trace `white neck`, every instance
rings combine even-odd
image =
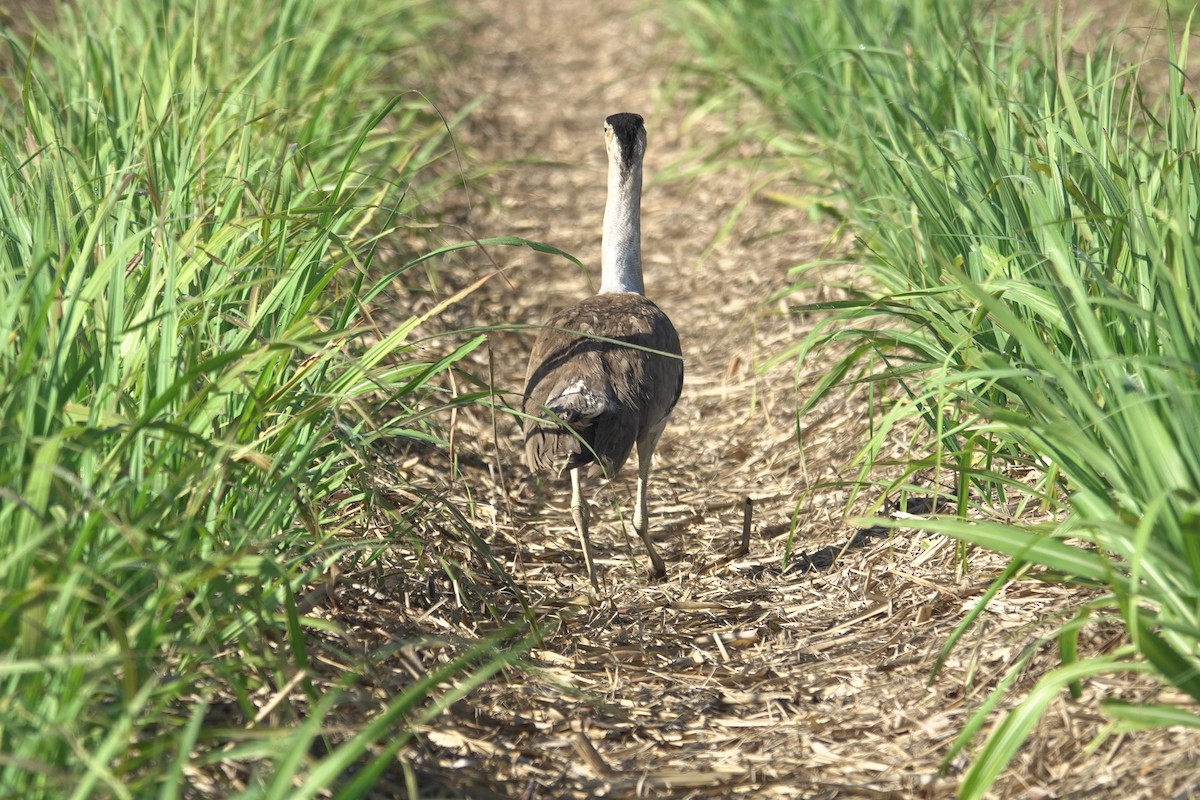
[[[640,163],[631,164],[628,172],[622,176],[618,159],[612,158],[609,163],[607,200],[604,217],[601,266],[602,270],[600,294],[627,292],[644,294],[644,288],[640,250],[640,200],[642,184],[642,167]]]

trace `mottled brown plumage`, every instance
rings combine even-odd
[[[658,430],[676,404],[682,390],[683,368],[679,338],[668,317],[650,300],[633,292],[593,296],[551,318],[534,346],[526,379],[525,406],[526,461],[532,470],[565,473],[571,469],[590,465],[588,476],[614,477],[623,466],[637,441]],[[570,400],[580,393],[563,394],[564,390],[581,385],[594,396],[606,400],[609,406],[590,416]]]
[[[588,509],[582,495],[581,472],[613,478],[637,445],[639,478],[633,522],[648,551],[655,576],[665,575],[665,566],[649,538],[647,488],[651,461],[666,421],[682,392],[683,366],[679,336],[665,313],[644,295],[640,249],[640,198],[646,137],[642,118],[635,114],[615,114],[606,119],[605,134],[609,159],[608,198],[605,208],[601,292],[555,315],[540,333],[532,351],[527,373],[523,407],[527,465],[534,471],[570,472],[572,483],[572,514],[579,534],[589,577],[594,588],[598,586],[588,538]]]

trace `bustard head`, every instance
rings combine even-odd
[[[617,113],[606,118],[604,129],[606,144],[610,159],[618,165],[621,177],[626,178],[636,169],[640,167],[646,148],[646,133],[643,119],[640,115],[632,113]]]

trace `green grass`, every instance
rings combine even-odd
[[[1144,670],[1192,698],[1184,707],[1108,705],[1121,725],[1196,724],[1200,697],[1200,351],[1200,120],[1179,70],[1161,63],[1136,64],[1111,48],[1078,58],[1045,43],[1072,39],[1046,29],[1062,24],[1022,9],[1008,19],[982,19],[969,2],[841,3],[822,9],[774,0],[721,3],[699,0],[684,4],[679,21],[714,72],[736,75],[771,109],[797,165],[819,156],[840,179],[835,191],[858,238],[868,290],[847,288],[847,300],[802,309],[827,315],[817,332],[778,357],[801,362],[817,349],[838,342],[849,352],[800,406],[806,410],[842,381],[885,386],[893,402],[878,405],[872,436],[859,456],[861,486],[872,485],[886,441],[901,424],[916,420],[922,431],[901,477],[883,484],[884,492],[931,491],[912,482],[919,470],[953,476],[946,494],[958,513],[922,523],[924,528],[1001,551],[1049,578],[1101,590],[1081,595],[1080,615],[1060,630],[1064,667],[1045,676],[1016,710],[995,726],[960,787],[964,797],[983,795],[1057,693],[1100,671]],[[1081,659],[1074,645],[1081,624],[1115,612],[1128,630],[1128,646],[1115,654]],[[1179,19],[1169,40],[1171,62],[1186,68],[1188,26]],[[1004,524],[998,520],[1037,512],[1057,521],[1038,525]],[[947,758],[965,746],[994,702],[990,700]]]
[[[424,256],[397,243],[419,240],[426,207],[447,185],[434,165],[451,151],[445,123],[413,88],[431,61],[425,41],[447,18],[440,6],[420,0],[375,0],[355,5],[299,0],[264,5],[226,0],[162,3],[116,0],[88,7],[86,21],[69,12],[33,45],[11,39],[11,94],[0,115],[0,726],[0,795],[15,797],[179,797],[197,774],[245,778],[244,796],[307,798],[336,787],[340,797],[363,796],[406,741],[404,719],[427,719],[521,651],[520,630],[505,629],[488,641],[452,647],[453,657],[357,728],[331,733],[339,691],[314,683],[307,634],[325,624],[300,612],[298,594],[340,559],[368,559],[389,542],[355,535],[376,491],[367,474],[379,438],[441,442],[429,414],[451,401],[437,392],[436,379],[481,342],[479,335],[456,346],[410,340],[418,319],[403,312],[392,330],[375,331],[367,307]],[[359,659],[343,681],[348,686],[374,662]]]

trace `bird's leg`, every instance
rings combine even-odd
[[[659,426],[637,442],[639,476],[637,490],[637,502],[633,519],[634,528],[646,546],[652,565],[652,572],[655,577],[663,577],[666,573],[664,561],[657,552],[649,536],[648,523],[648,481],[653,455],[664,426]]]
[[[580,468],[573,468],[571,472],[572,492],[571,511],[579,536],[586,568],[593,590],[598,592],[598,583],[590,544],[588,527],[589,519],[589,513],[587,505],[582,493]]]

